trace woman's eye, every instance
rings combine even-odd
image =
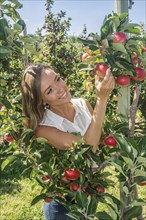
[[[50,90],[46,93],[49,94],[52,92],[52,89],[48,89]]]
[[[58,76],[57,81],[60,81],[61,78],[59,77]]]

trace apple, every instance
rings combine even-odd
[[[145,70],[139,67],[135,67],[135,71],[137,75],[138,76],[131,76],[132,79],[136,81],[141,81],[145,79],[146,77],[146,72],[144,71]]]
[[[3,105],[4,104],[0,103],[0,111],[2,109]]]
[[[48,182],[50,178],[50,176],[46,175],[42,177],[43,182]]]
[[[130,77],[126,75],[122,75],[118,76],[116,81],[119,86],[126,86],[130,85]]]
[[[115,34],[114,32],[113,39],[113,43],[121,43],[125,45],[126,43],[126,35],[122,32],[116,32]]]
[[[142,53],[146,52],[146,47],[142,47]]]
[[[80,171],[76,169],[66,169],[65,172],[65,177],[69,180],[77,180],[80,176]]]
[[[96,187],[96,191],[99,193],[104,193],[105,191],[105,187],[102,185],[98,185],[100,186]]]
[[[139,59],[138,57],[134,57],[133,59],[133,63],[136,67],[137,63],[138,65]]]
[[[67,176],[63,176],[62,178],[61,176],[61,180],[64,182],[68,183],[69,181],[70,180],[65,177]]]
[[[8,142],[13,142],[14,140],[14,139],[9,133],[5,133],[4,136],[4,140],[6,140]]]
[[[82,61],[83,61],[88,58],[92,57],[89,53],[85,52],[82,56]]]
[[[104,78],[104,77],[106,74],[107,69],[109,68],[108,65],[102,62],[100,62],[97,64],[96,65],[94,69],[94,73],[98,75],[99,75],[100,78]]]
[[[51,198],[46,198],[43,200],[47,203],[49,203],[53,201],[53,199]]]
[[[117,144],[117,142],[115,138],[111,135],[107,136],[104,140],[104,144],[108,146],[116,146]]]
[[[73,191],[78,191],[76,190],[80,189],[80,187],[77,183],[73,182],[70,184],[70,190]]]
[[[141,182],[137,183],[138,185],[142,186],[146,185],[146,182]]]

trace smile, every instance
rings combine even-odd
[[[62,99],[66,97],[67,93],[65,90],[64,94],[58,99]]]

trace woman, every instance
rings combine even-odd
[[[98,76],[95,76],[95,86],[97,93],[97,98],[96,103],[93,110],[88,100],[81,98],[72,99],[70,92],[64,80],[59,77],[53,70],[51,67],[44,65],[38,64],[29,66],[25,71],[22,82],[22,91],[23,107],[24,113],[26,117],[26,125],[27,127],[35,130],[37,137],[43,137],[47,139],[48,143],[61,150],[64,150],[70,147],[75,142],[81,139],[87,144],[91,145],[92,151],[96,152],[100,140],[103,120],[106,112],[107,100],[110,94],[114,87],[114,78],[111,73],[109,69],[108,69],[104,78],[101,82]],[[70,218],[66,215],[67,211],[62,205],[55,201],[44,204],[44,214],[46,220],[69,220]],[[81,135],[72,134],[77,133]]]

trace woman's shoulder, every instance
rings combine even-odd
[[[88,100],[88,99],[82,97],[80,98],[73,98],[72,101],[73,104],[80,107],[86,109],[84,110],[88,110],[92,115],[93,111],[92,106],[90,104]]]
[[[86,103],[85,99],[81,97],[82,98],[74,98],[71,100],[73,104],[80,105],[85,105]]]

